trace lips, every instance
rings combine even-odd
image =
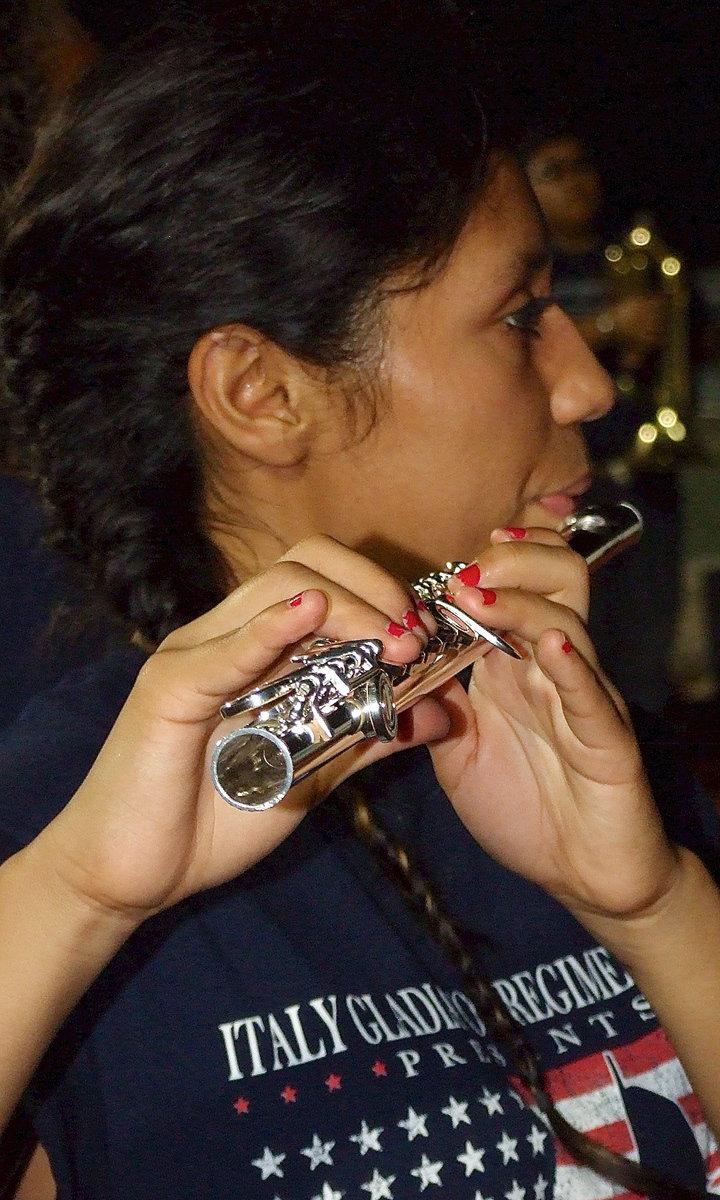
[[[547,495],[540,498],[539,502],[541,506],[554,516],[562,520],[573,514],[576,510],[577,506],[577,498],[567,493],[559,492]]]
[[[569,485],[551,493],[547,493],[538,497],[538,503],[549,513],[554,517],[562,520],[570,516],[576,511],[579,498],[589,489],[591,482],[591,475],[587,473]]]

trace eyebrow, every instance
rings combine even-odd
[[[539,248],[520,253],[512,259],[507,270],[498,275],[497,282],[501,284],[519,286],[553,264],[553,254],[549,239],[545,239]]]
[[[528,286],[536,275],[552,266],[553,260],[553,254],[549,238],[546,237],[538,248],[521,252],[512,258],[506,268],[498,272],[494,281],[498,287],[502,289],[502,296],[497,307],[502,307],[516,291]]]

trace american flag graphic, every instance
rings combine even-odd
[[[632,1089],[654,1094],[676,1108],[678,1119],[685,1122],[703,1160],[707,1177],[707,1190],[720,1196],[720,1150],[704,1119],[685,1074],[664,1032],[657,1029],[628,1046],[601,1052],[547,1072],[546,1079],[556,1106],[569,1123],[605,1145],[635,1161],[640,1161],[640,1151],[628,1108]],[[562,1146],[558,1144],[554,1200],[607,1200],[611,1197],[635,1200],[635,1194],[618,1189],[588,1169],[576,1165]]]
[[[315,1096],[301,1117],[302,1089],[287,1085],[277,1094],[286,1113],[298,1118],[297,1127],[278,1122],[269,1145],[267,1125],[263,1121],[247,1163],[252,1195],[268,1200],[403,1200],[442,1189],[450,1200],[637,1200],[637,1194],[622,1190],[588,1168],[577,1165],[560,1143],[555,1144],[556,1167],[553,1180],[551,1131],[518,1080],[512,1079],[495,1092],[483,1087],[461,1099],[462,1093],[424,1097],[424,1104],[394,1101],[380,1116],[380,1098],[353,1073],[331,1073],[324,1078],[325,1099],[331,1106],[350,1090],[365,1107],[361,1115],[335,1114]],[[720,1196],[720,1149],[706,1124],[674,1050],[663,1031],[655,1029],[630,1045],[592,1054],[546,1073],[548,1088],[559,1111],[576,1128],[632,1160],[648,1163],[643,1153],[643,1123],[652,1123],[651,1144],[666,1143],[675,1157],[693,1164],[691,1182]],[[375,1061],[370,1072],[381,1091],[393,1071],[388,1062]],[[251,1118],[253,1103],[246,1098],[232,1106],[243,1122]]]

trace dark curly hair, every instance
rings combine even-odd
[[[200,471],[188,413],[186,366],[194,340],[214,326],[243,321],[304,360],[332,367],[356,355],[360,312],[389,273],[413,263],[427,268],[452,246],[477,193],[484,171],[484,124],[473,90],[475,67],[456,18],[441,23],[434,3],[325,0],[287,6],[255,0],[224,21],[154,35],[155,54],[139,48],[107,63],[39,147],[38,166],[17,198],[2,264],[6,385],[16,435],[28,441],[34,470],[64,548],[88,566],[93,584],[131,624],[153,642],[218,601],[223,589],[221,566],[202,529]]]
[[[29,157],[34,133],[42,102],[42,89],[38,73],[33,66],[30,53],[30,26],[27,0],[5,0],[0,14],[0,202],[11,182],[25,165]]]
[[[38,73],[34,68],[31,54],[28,0],[5,0],[0,12],[0,230],[4,223],[4,210],[8,194],[14,181],[28,162],[43,101],[43,89]],[[6,469],[17,466],[5,417],[0,409],[0,467]]]
[[[204,528],[202,460],[191,420],[186,370],[192,346],[207,329],[237,322],[250,325],[303,361],[334,369],[363,362],[372,336],[376,302],[390,275],[412,267],[421,283],[449,254],[484,184],[488,159],[486,124],[475,91],[483,70],[463,20],[450,0],[305,0],[302,4],[248,0],[230,13],[156,32],[149,41],[108,59],[41,143],[34,166],[16,195],[0,275],[7,403],[54,521],[58,541],[88,568],[94,584],[128,623],[153,643],[218,602],[226,590],[222,564]],[[478,975],[455,927],[441,912],[429,886],[359,797],[353,806],[356,828],[460,970],[483,1018],[509,1048],[517,1068],[558,1135],[580,1160],[631,1189],[678,1199],[696,1194],[666,1183],[568,1127],[544,1091],[538,1060],[487,980]]]

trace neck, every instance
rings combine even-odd
[[[210,537],[218,548],[228,568],[229,587],[234,586],[272,565],[292,546],[318,529],[308,502],[301,468],[271,469],[244,461],[242,466],[235,462],[230,470],[212,472],[206,486],[204,502],[205,523]]]
[[[270,514],[266,520],[258,518],[256,506],[245,502],[249,497],[239,498],[233,495],[221,496],[221,488],[213,487],[206,495],[206,522],[210,537],[219,550],[228,568],[229,587],[237,586],[246,579],[266,569],[285,553],[290,546],[301,539],[304,533],[299,533],[297,537],[288,529],[283,528],[284,522],[274,523]]]

